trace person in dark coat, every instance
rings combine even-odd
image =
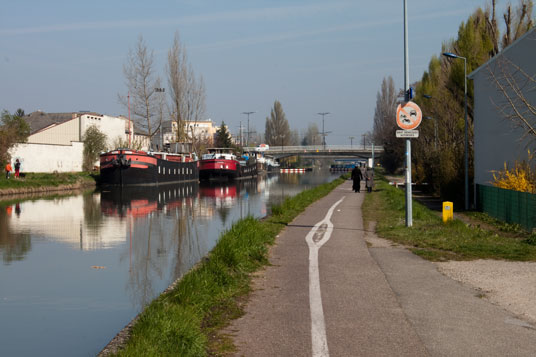
[[[360,192],[360,182],[363,178],[360,168],[357,165],[352,171],[351,176],[352,181],[353,179],[353,184],[352,188],[354,191],[355,192]]]
[[[367,192],[372,192],[372,189],[374,185],[374,172],[372,168],[370,167],[366,170],[365,175]]]
[[[19,159],[16,159],[16,162],[14,166],[15,166],[15,178],[19,178],[20,171],[20,167],[21,165]]]

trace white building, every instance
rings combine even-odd
[[[35,172],[71,172],[82,171],[83,153],[83,144],[82,139],[85,132],[90,126],[95,125],[99,130],[107,135],[108,143],[108,148],[113,148],[118,141],[128,142],[133,123],[126,118],[110,116],[91,112],[65,113],[47,113],[36,111],[24,117],[30,126],[30,135],[26,143],[17,144],[9,151],[14,162],[16,158],[22,163],[20,171]],[[130,139],[134,141],[142,141],[146,147],[148,141],[144,135],[137,133]]]

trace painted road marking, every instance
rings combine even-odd
[[[312,357],[328,357],[329,353],[327,341],[321,295],[319,276],[318,253],[320,248],[330,239],[333,229],[333,225],[330,220],[336,206],[340,204],[344,199],[344,197],[331,206],[324,218],[314,226],[305,238],[309,248],[309,292],[310,300],[311,322],[312,352]]]

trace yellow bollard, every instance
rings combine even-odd
[[[453,203],[448,201],[444,201],[443,204],[442,218],[444,223],[445,223],[448,221],[453,219]]]

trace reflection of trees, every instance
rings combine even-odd
[[[96,199],[100,197],[93,192],[87,192],[83,194],[83,203],[84,221],[89,231],[97,235],[100,231],[101,226],[103,219],[100,200]]]
[[[31,249],[31,236],[27,233],[11,233],[9,227],[9,221],[11,217],[7,214],[7,210],[15,210],[13,206],[0,206],[0,251],[2,251],[2,256],[4,264],[9,264],[13,261],[19,261],[24,259],[24,258]]]
[[[167,186],[144,197],[151,201],[155,199],[158,203],[158,211],[151,212],[141,217],[137,217],[133,215],[128,217],[128,237],[131,242],[130,259],[130,272],[127,286],[133,301],[140,309],[151,301],[161,291],[156,291],[155,281],[166,281],[165,272],[170,271],[169,264],[174,264],[173,274],[169,279],[173,280],[184,272],[181,268],[184,264],[185,250],[187,257],[193,256],[197,257],[194,263],[200,259],[200,252],[195,252],[197,240],[191,239],[195,218],[192,196],[198,194],[194,184],[186,184],[174,186]],[[142,197],[138,191],[135,199],[139,199]],[[187,264],[186,271],[192,266]],[[126,200],[132,199],[131,195]]]

